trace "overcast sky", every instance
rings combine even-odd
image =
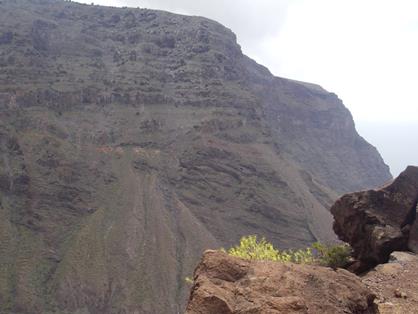
[[[236,34],[245,54],[269,68],[272,73],[278,76],[316,83],[337,94],[352,113],[359,133],[378,148],[395,176],[409,164],[418,165],[418,1],[412,0],[276,0],[94,0],[94,4],[160,9],[183,14],[204,16],[218,21],[233,30]],[[93,1],[78,1],[88,3]]]

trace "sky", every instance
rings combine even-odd
[[[94,0],[95,4],[159,9],[183,14],[204,16],[215,20],[230,28],[236,35],[244,53],[269,69],[274,75],[318,84],[329,91],[337,94],[352,113],[358,133],[377,148],[395,176],[409,164],[418,165],[418,1],[412,0],[224,0]],[[88,3],[92,1],[77,1]]]

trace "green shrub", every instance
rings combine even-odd
[[[316,252],[317,260],[320,265],[336,268],[340,267],[341,268],[346,267],[349,261],[352,252],[351,248],[348,244],[344,244],[329,246],[316,242],[312,246]]]
[[[290,250],[280,251],[274,248],[272,244],[266,241],[264,237],[258,241],[256,235],[251,235],[242,237],[238,246],[233,247],[228,250],[228,254],[238,257],[254,260],[263,260],[284,262],[305,263],[311,263],[314,261],[314,257],[312,253],[312,249],[308,248],[304,250],[295,250],[297,251]]]
[[[246,236],[242,237],[238,246],[233,247],[228,250],[228,254],[246,259],[257,260],[268,260],[277,261],[278,256],[280,252],[274,248],[272,244],[268,242],[263,238],[259,241],[257,241],[257,236],[253,235],[249,235],[251,236]]]
[[[184,279],[186,283],[186,284],[191,285],[193,284],[193,279],[190,277],[188,276],[184,278]]]
[[[227,253],[234,256],[252,260],[262,260],[284,262],[290,262],[302,264],[317,264],[334,268],[343,267],[347,264],[350,257],[351,250],[348,244],[329,246],[316,242],[312,246],[305,249],[293,250],[285,250],[281,251],[273,247],[271,243],[267,242],[264,236],[261,240],[257,240],[257,235],[243,236],[238,245],[229,249]]]

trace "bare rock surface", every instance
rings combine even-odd
[[[390,262],[379,265],[362,277],[362,282],[377,296],[375,302],[377,303],[380,314],[413,314],[418,313],[418,257],[416,254],[404,252],[393,252],[390,256]]]
[[[354,255],[361,263],[357,271],[361,271],[387,261],[391,252],[406,250],[410,247],[415,249],[415,244],[418,239],[418,235],[416,231],[416,209],[418,198],[418,167],[410,166],[390,184],[378,190],[371,190],[344,195],[332,206],[331,211],[334,217],[334,230],[341,239],[351,244],[354,251]]]
[[[378,313],[373,302],[375,296],[360,280],[357,276],[345,270],[339,269],[335,271],[326,267],[262,261],[250,261],[230,256],[219,251],[206,251],[200,263],[195,270],[193,285],[186,314],[248,314],[267,313],[271,314],[280,313],[327,313],[331,314],[346,313]]]

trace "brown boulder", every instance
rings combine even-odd
[[[234,257],[219,251],[206,251],[200,263],[195,270],[193,285],[186,314],[218,314],[297,313],[377,313],[373,301],[375,297],[361,282],[358,277],[345,270],[339,269],[335,271],[327,267],[263,261],[249,261]]]
[[[418,196],[418,167],[410,166],[391,183],[379,190],[371,190],[344,195],[332,206],[331,211],[334,217],[334,230],[341,240],[351,243],[354,257],[360,261],[359,271],[366,270],[378,264],[387,262],[391,252],[407,250],[409,237],[412,246],[413,238],[418,239],[418,227],[413,224],[412,229],[416,231],[410,234],[411,226],[415,221]]]

